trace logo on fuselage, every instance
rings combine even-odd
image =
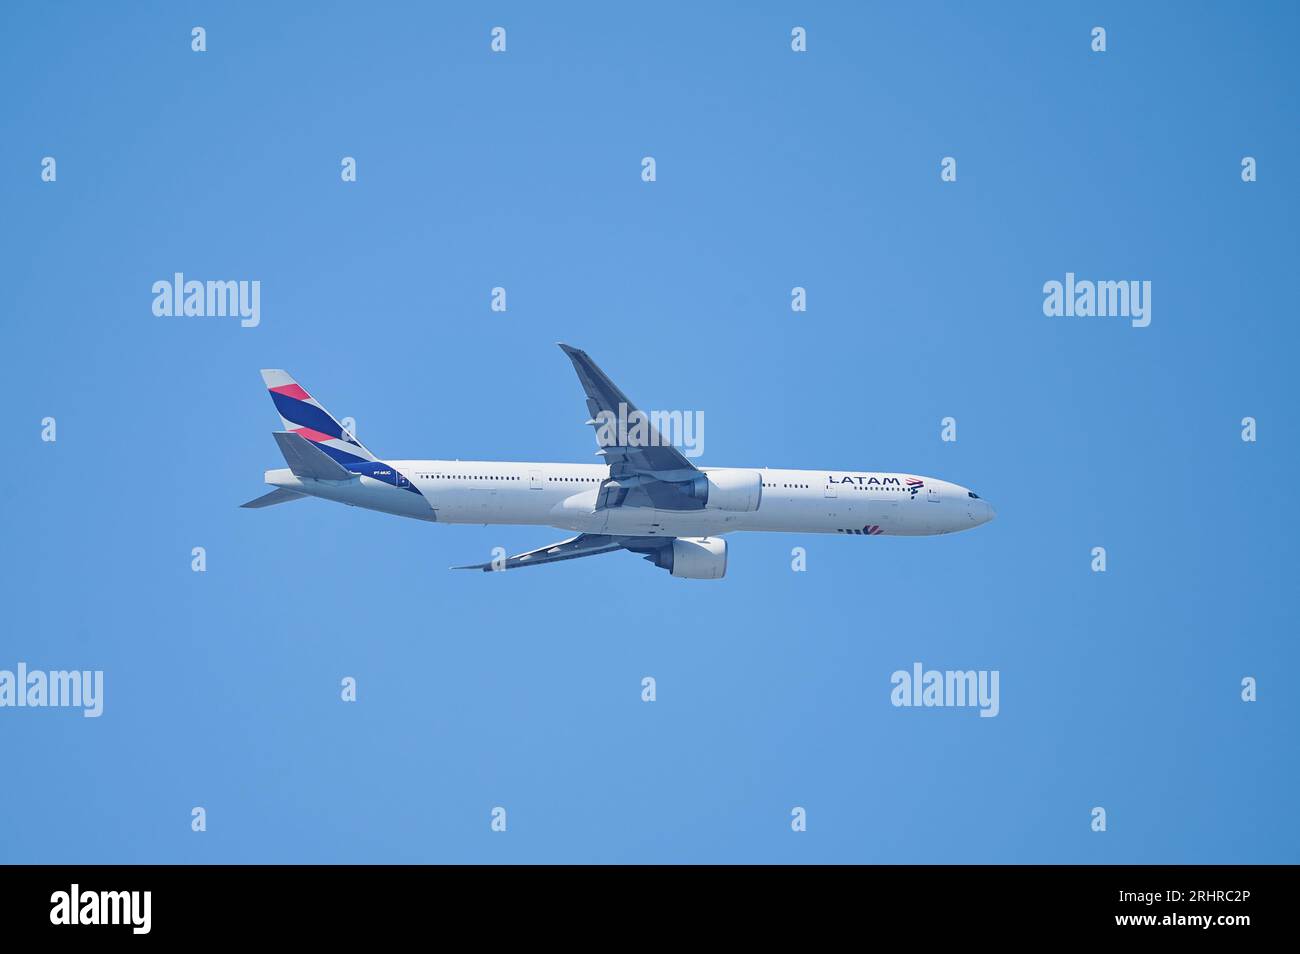
[[[848,475],[838,478],[833,475],[827,477],[828,484],[842,484],[851,483],[859,486],[876,487],[903,487],[903,481],[897,477],[862,475]],[[908,477],[905,488],[914,497],[925,484],[922,479]]]

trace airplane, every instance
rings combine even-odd
[[[241,506],[262,508],[310,496],[432,523],[542,525],[577,533],[559,542],[485,563],[450,568],[497,571],[552,563],[623,550],[637,554],[680,579],[722,579],[727,569],[727,533],[752,531],[880,536],[920,536],[946,534],[978,527],[995,518],[993,506],[968,488],[930,477],[862,471],[697,467],[662,435],[584,351],[561,343],[585,391],[601,464],[379,459],[283,369],[260,372],[285,428],[273,434],[289,467],[265,471],[264,481],[276,489]],[[616,419],[645,426],[611,426]]]

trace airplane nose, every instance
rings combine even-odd
[[[996,515],[996,511],[986,500],[980,499],[969,500],[970,506],[968,512],[969,517],[972,526],[979,526],[991,521]]]

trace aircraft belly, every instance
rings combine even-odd
[[[608,521],[602,533],[656,536],[705,536],[740,531],[799,532],[833,532],[847,520],[853,519],[847,512],[850,508],[842,505],[828,508],[819,500],[809,503],[773,500],[773,506],[765,502],[756,512],[731,512],[716,510],[672,511],[638,507],[611,508],[608,512]]]
[[[609,515],[603,532],[615,534],[659,536],[704,536],[736,530],[750,528],[739,518],[753,515],[729,514],[718,511],[667,511],[641,507],[620,507],[604,511]]]
[[[361,476],[352,480],[339,482],[327,481],[301,481],[303,491],[312,495],[358,507],[403,516],[432,521],[437,521],[437,516],[429,501],[421,494],[398,488],[367,476]]]

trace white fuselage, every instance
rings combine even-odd
[[[390,460],[396,485],[364,475],[340,482],[304,479],[283,468],[265,473],[268,484],[364,508],[441,523],[544,525],[582,533],[677,537],[698,537],[740,531],[808,532],[914,536],[949,533],[979,526],[995,516],[989,504],[962,486],[927,477],[880,472],[744,469],[762,476],[761,502],[751,513],[709,509],[684,511],[625,506],[596,510],[596,501],[602,482],[610,476],[608,465],[581,464],[428,460]],[[726,472],[733,468],[701,468],[707,473]]]

